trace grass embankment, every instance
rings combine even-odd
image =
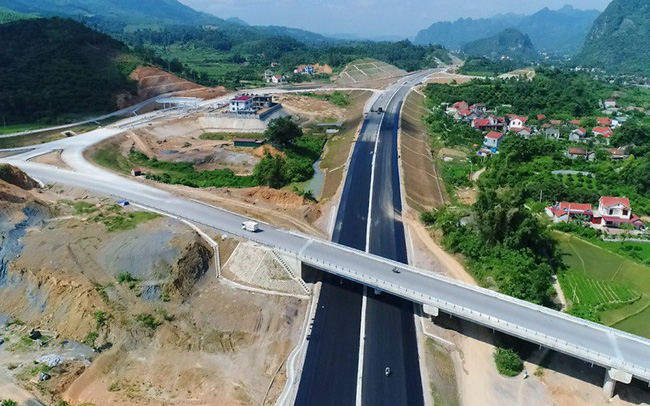
[[[431,395],[435,405],[456,406],[460,406],[459,393],[456,378],[454,364],[449,351],[440,346],[431,338],[426,338],[427,362],[431,380],[430,385]]]
[[[650,268],[616,253],[572,235],[555,232],[564,261],[568,269],[560,274],[560,282],[566,298],[571,302],[570,312],[634,334],[650,337]]]
[[[322,93],[306,92],[299,95],[310,97],[326,100],[337,106],[342,107],[346,107],[350,105],[351,101],[348,93],[337,91],[330,93]]]
[[[83,201],[67,202],[75,210],[76,214],[83,215],[87,215],[89,221],[102,224],[106,227],[108,232],[120,231],[134,229],[140,224],[160,217],[161,216],[153,212],[139,211],[131,211],[123,208],[117,205],[106,206],[96,205]]]
[[[440,190],[441,184],[438,179],[436,163],[432,155],[428,152],[431,148],[427,131],[423,121],[427,113],[424,103],[424,98],[421,94],[413,92],[406,99],[402,109],[400,147],[405,190],[405,198],[408,205],[418,212],[428,211],[444,205],[444,192]]]
[[[350,103],[347,109],[344,122],[338,133],[329,138],[321,161],[320,168],[326,173],[323,189],[321,196],[321,200],[332,198],[336,193],[343,179],[345,165],[349,156],[357,130],[363,119],[363,111],[365,104],[370,97],[372,93],[367,91],[353,91],[349,93]]]

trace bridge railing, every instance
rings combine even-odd
[[[603,367],[614,368],[627,372],[640,379],[650,382],[650,371],[647,369],[621,359],[610,356],[538,331],[529,329],[493,316],[453,303],[432,296],[426,293],[403,287],[357,271],[349,269],[327,261],[307,255],[303,255],[278,247],[274,248],[294,256],[304,262],[323,267],[333,273],[379,289],[417,303],[432,305],[444,311],[477,323],[558,351],[579,358],[583,359]]]
[[[318,267],[330,272],[382,290],[421,304],[427,304],[477,323],[503,332],[605,367],[615,368],[629,373],[638,378],[650,383],[650,370],[621,359],[612,357],[579,345],[568,342],[535,330],[529,329],[460,305],[436,298],[428,294],[387,282],[375,277],[315,257],[291,250],[258,238],[252,233],[240,233],[240,236],[259,244],[285,253],[301,261]],[[600,331],[604,334],[613,334],[632,339],[650,347],[650,341],[639,337],[546,308],[486,289],[466,284],[377,256],[323,240],[317,240],[313,237],[290,231],[289,233],[303,237],[307,246],[312,241],[368,258],[408,272],[415,273],[501,300],[505,301],[556,317],[565,319]],[[191,218],[168,213],[165,209],[142,205],[164,213],[212,228],[216,227]],[[221,230],[231,234],[233,230]]]

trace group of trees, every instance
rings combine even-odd
[[[267,129],[265,135],[270,143],[279,149],[280,153],[272,154],[268,152],[258,165],[256,165],[253,175],[260,184],[275,188],[281,188],[290,183],[302,182],[310,179],[314,173],[313,164],[319,158],[326,140],[325,136],[315,134],[305,135],[296,122],[290,117],[283,117],[272,120]]]
[[[426,92],[430,102],[435,105],[463,100],[471,104],[478,103],[485,103],[489,106],[496,107],[507,105],[516,113],[530,115],[543,114],[556,117],[564,116],[569,117],[581,117],[595,114],[599,106],[598,102],[602,99],[604,88],[600,83],[590,79],[586,74],[562,71],[555,69],[540,69],[532,80],[516,78],[506,79],[476,79],[464,84],[441,85],[437,84],[427,85]]]
[[[0,25],[0,112],[6,124],[40,121],[54,122],[66,116],[83,115],[112,111],[116,110],[116,95],[120,93],[136,92],[136,83],[127,77],[135,65],[135,59],[124,44],[105,35],[94,31],[72,20],[54,18],[44,19],[23,20]]]
[[[461,212],[450,209],[443,209],[423,216],[424,221],[441,229],[444,234],[443,243],[450,251],[463,254],[468,261],[468,268],[482,284],[496,287],[501,292],[517,298],[544,305],[551,305],[553,293],[551,278],[559,264],[554,243],[547,231],[524,207],[524,201],[518,190],[510,188],[494,189],[481,186],[476,203],[471,208],[469,213]],[[468,214],[475,220],[471,225],[459,227],[460,218]]]

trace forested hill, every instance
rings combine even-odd
[[[545,8],[529,16],[511,14],[499,15],[491,18],[475,19],[461,19],[454,22],[442,22],[434,23],[428,28],[419,32],[415,40],[415,44],[439,44],[451,49],[459,49],[466,44],[476,40],[493,36],[507,28],[516,28],[529,36],[535,48],[541,51],[574,53],[580,50],[593,23],[600,13],[596,10],[578,10],[570,6],[566,6],[558,10],[552,10]]]
[[[0,112],[7,124],[40,121],[50,122],[72,116],[83,116],[116,110],[116,95],[128,92],[136,93],[136,85],[127,77],[138,61],[124,44],[106,35],[94,31],[77,22],[67,19],[43,19],[23,20],[0,25]]]
[[[650,77],[650,56],[648,52],[650,41],[650,2],[646,0],[614,0],[600,16],[596,21],[588,37],[584,48],[577,60],[585,66],[602,68],[612,73],[638,74]]]
[[[45,16],[57,15],[62,16],[86,17],[94,16],[108,19],[110,18],[128,23],[136,23],[148,20],[149,24],[159,23],[196,25],[203,24],[217,24],[224,21],[211,15],[197,11],[175,0],[0,0],[0,7],[23,13],[35,13]]]
[[[520,61],[529,61],[534,60],[539,56],[533,45],[529,37],[518,30],[513,28],[509,28],[500,33],[495,36],[475,41],[465,45],[462,49],[463,53],[469,56],[474,56],[485,57],[496,60],[503,59],[504,56],[510,59]]]

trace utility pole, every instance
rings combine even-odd
[[[540,190],[540,197],[539,201],[540,203],[542,202],[542,198],[543,190]]]

